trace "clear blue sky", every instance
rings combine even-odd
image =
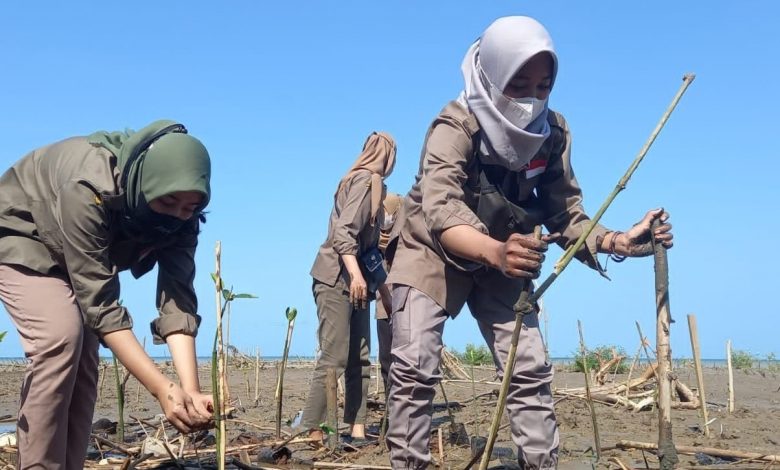
[[[777,132],[780,3],[772,1],[720,2],[481,2],[441,1],[419,2],[143,2],[6,2],[0,5],[0,162],[3,170],[31,149],[67,137],[104,129],[139,128],[158,117],[180,120],[209,147],[213,160],[213,198],[197,257],[199,269],[196,284],[203,321],[197,344],[199,354],[209,354],[214,329],[213,252],[215,241],[222,240],[224,278],[238,290],[257,294],[260,299],[239,301],[233,308],[231,342],[244,352],[259,347],[264,355],[281,355],[286,327],[284,308],[290,304],[299,310],[291,354],[314,354],[316,317],[308,271],[325,234],[335,185],[357,155],[367,134],[376,128],[390,132],[398,141],[398,164],[388,183],[390,190],[405,193],[414,179],[423,137],[433,116],[463,88],[460,65],[466,49],[494,18],[515,13],[534,16],[547,26],[555,41],[561,66],[549,105],[565,115],[574,134],[573,162],[589,212],[594,213],[637,153],[677,89],[685,71],[698,76],[648,156],[602,221],[611,228],[626,229],[652,207],[663,206],[672,213],[676,245],[669,254],[674,356],[691,357],[686,315],[696,313],[703,357],[725,357],[725,342],[759,355],[779,354],[780,311],[777,301],[778,165]],[[574,262],[544,298],[550,317],[550,346],[553,356],[567,356],[577,348],[577,319],[582,320],[588,345],[619,344],[632,354],[639,343],[634,323],[637,319],[654,345],[655,310],[652,258],[610,264],[611,283]],[[154,315],[154,275],[137,281],[123,275],[123,298],[134,317],[136,335],[149,337],[148,325]],[[456,349],[482,341],[472,317],[466,312],[446,325],[445,342]],[[0,356],[20,356],[21,348],[9,317],[1,314],[0,330],[10,330],[0,347]],[[552,248],[545,274],[562,252]],[[163,356],[166,348],[155,345],[149,353]]]

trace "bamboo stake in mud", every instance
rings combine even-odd
[[[285,314],[288,321],[288,326],[283,355],[279,371],[275,396],[276,406],[276,438],[279,439],[281,432],[281,424],[283,397],[283,388],[284,374],[286,367],[292,335],[294,329],[295,319],[297,315],[297,309],[293,307],[287,307]]]
[[[497,404],[494,412],[490,430],[485,447],[482,452],[479,470],[486,470],[490,461],[494,444],[496,439],[508,393],[509,387],[514,371],[516,353],[524,316],[528,312],[515,308],[516,313],[515,324],[506,362],[504,366],[502,384],[500,390]],[[526,281],[517,304],[524,303],[529,296],[529,292],[533,286],[532,281]],[[534,236],[537,240],[541,239],[541,226],[536,226],[534,230]]]
[[[221,242],[217,240],[215,250],[215,271],[214,276],[216,288],[216,311],[217,319],[215,339],[214,357],[217,367],[216,381],[212,379],[217,430],[217,465],[219,470],[225,470],[226,438],[226,418],[225,414],[226,406],[225,400],[226,394],[223,342],[222,338],[223,290],[221,274]]]
[[[661,243],[654,243],[654,258],[657,319],[656,328],[656,355],[658,364],[657,373],[658,390],[659,422],[658,454],[661,470],[673,469],[679,460],[676,451],[672,435],[671,410],[672,385],[671,374],[670,324],[671,320],[668,284],[668,263],[666,249]],[[654,233],[660,224],[660,220],[656,219],[651,224],[651,233]]]
[[[255,384],[254,405],[259,407],[260,397],[260,357],[259,348],[255,347]]]
[[[587,403],[590,413],[594,433],[594,437],[596,460],[600,460],[601,454],[600,436],[599,432],[594,404],[591,394],[590,383],[590,374],[587,357],[587,349],[585,345],[581,323],[578,319],[578,327],[583,365],[583,370],[585,378],[585,386]]]
[[[699,391],[699,400],[703,422],[703,428],[705,436],[709,437],[710,433],[708,423],[708,414],[706,406],[706,401],[703,374],[699,344],[697,327],[695,315],[691,314],[687,316],[694,361],[694,363]]]
[[[338,413],[337,390],[337,376],[336,369],[330,367],[326,372],[326,393],[327,415],[328,439],[328,446],[331,450],[335,450],[337,447],[339,437],[338,430]]]
[[[728,340],[726,350],[727,356],[728,378],[728,412],[733,414],[735,405],[734,396],[733,371],[732,367],[731,348],[731,340]]]

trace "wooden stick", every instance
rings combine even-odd
[[[630,384],[631,377],[633,373],[634,368],[640,356],[644,341],[640,339],[640,344],[638,348],[635,356],[630,366],[627,377],[626,382]],[[626,387],[626,394],[625,398],[628,399],[630,390],[629,387]]]
[[[504,409],[512,376],[514,375],[515,359],[520,333],[522,329],[524,314],[532,312],[527,307],[527,300],[533,285],[531,281],[527,280],[519,297],[514,307],[516,314],[515,323],[510,348],[508,352],[507,359],[504,365],[503,378],[497,403],[493,414],[493,418],[485,447],[480,462],[479,470],[486,470],[490,460],[500,424]],[[534,236],[537,240],[541,239],[541,226],[535,226],[534,231]]]
[[[693,455],[701,453],[717,457],[735,458],[780,463],[780,455],[765,454],[707,447],[695,446],[686,446],[678,445],[676,448],[677,452],[687,455]],[[657,445],[653,443],[647,443],[625,440],[619,440],[616,445],[621,449],[631,448],[654,451],[657,450]]]
[[[629,466],[628,468],[619,458],[615,457],[611,457],[608,461],[615,463],[622,469],[620,470],[631,470]]]
[[[585,385],[587,401],[590,412],[593,427],[596,457],[596,462],[601,458],[600,449],[601,447],[595,408],[592,400],[590,386],[590,373],[587,361],[587,350],[585,345],[581,322],[577,320],[583,365],[583,370],[585,378]]]
[[[326,392],[327,414],[327,425],[334,433],[334,435],[328,437],[328,447],[332,450],[336,450],[339,438],[338,427],[338,413],[337,390],[337,378],[336,369],[332,368],[328,368],[326,374]]]
[[[438,444],[439,460],[439,464],[440,466],[445,468],[444,445],[442,430],[443,429],[439,428],[437,429],[438,433]]]
[[[656,325],[656,353],[658,364],[657,374],[658,390],[659,419],[658,450],[661,470],[672,470],[679,461],[673,441],[671,417],[671,364],[670,331],[671,320],[668,281],[668,262],[666,250],[661,243],[655,243],[652,235],[650,236],[653,241],[655,277],[656,309],[657,314]],[[651,224],[651,234],[653,234],[660,225],[660,219],[655,219]]]
[[[727,362],[728,372],[728,413],[733,413],[735,405],[734,398],[733,370],[732,368],[731,345],[731,340],[728,340],[726,347]]]
[[[691,344],[693,353],[694,362],[699,390],[699,401],[701,405],[701,411],[703,422],[703,427],[705,436],[709,437],[710,433],[708,423],[708,414],[706,404],[706,399],[704,382],[702,369],[696,320],[695,315],[691,314],[687,316],[689,328]]]
[[[254,403],[255,407],[259,405],[260,397],[260,360],[259,349],[257,346],[255,349],[255,386]]]

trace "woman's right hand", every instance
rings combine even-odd
[[[357,272],[349,272],[351,280],[349,289],[350,291],[350,301],[354,308],[364,309],[367,308],[367,303],[368,295],[367,284],[360,270],[355,271]]]
[[[162,386],[155,394],[166,417],[171,424],[182,433],[188,433],[207,426],[212,416],[205,416],[198,412],[191,396],[186,393],[183,389],[172,381],[168,381],[167,384]]]
[[[546,235],[539,241],[531,235],[523,235],[515,233],[510,236],[507,241],[499,245],[499,251],[498,256],[500,269],[503,274],[509,277],[532,279],[538,278],[542,264],[545,258],[544,252],[548,250],[548,242],[556,240],[559,236],[558,234]]]

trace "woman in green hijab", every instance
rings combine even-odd
[[[200,320],[193,283],[195,273],[194,256],[202,213],[210,198],[210,158],[202,143],[188,134],[183,125],[170,121],[158,121],[136,132],[98,132],[86,137],[75,137],[37,149],[21,159],[0,177],[0,297],[17,328],[28,363],[21,394],[17,431],[20,467],[82,469],[87,447],[97,390],[99,342],[110,348],[127,369],[157,398],[168,420],[183,433],[209,424],[211,397],[200,392],[194,342]],[[176,383],[164,376],[145,352],[132,331],[132,319],[120,300],[119,272],[129,269],[136,279],[158,265],[156,303],[160,316],[150,324],[155,342],[168,344],[180,382]]]

